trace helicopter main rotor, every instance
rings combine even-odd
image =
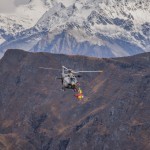
[[[62,69],[51,68],[39,67],[41,69],[51,70],[62,71],[60,70],[65,69],[63,70],[69,73],[77,74],[82,73],[91,73],[102,72],[100,73],[104,72],[102,70],[94,71],[89,71],[91,70],[85,71],[86,70],[80,71],[74,71],[73,69],[69,69],[64,66],[62,66]]]

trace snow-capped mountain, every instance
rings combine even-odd
[[[120,1],[114,0],[110,1],[106,0],[65,0],[63,1],[59,0],[55,1],[51,0],[38,0],[38,2],[33,0],[28,4],[26,6],[31,11],[27,12],[30,14],[32,11],[33,16],[28,17],[28,21],[24,23],[16,22],[16,25],[12,26],[12,30],[8,30],[8,28],[3,27],[7,32],[9,31],[7,38],[1,34],[2,40],[1,38],[0,52],[3,53],[9,48],[22,48],[26,50],[35,52],[44,51],[54,53],[77,54],[101,57],[114,57],[127,56],[139,53],[150,51],[150,1],[143,0],[131,1],[133,0],[125,1]],[[42,11],[37,15],[33,10],[33,8],[37,11],[38,7],[40,7]],[[31,3],[33,6],[35,7],[31,7]],[[46,12],[42,15],[42,14],[44,11]],[[0,32],[4,32],[1,29]],[[25,6],[22,6],[21,7],[25,8]],[[13,24],[10,22],[11,26]],[[43,15],[41,17],[38,16]]]
[[[4,41],[6,40],[6,41],[10,39],[12,36],[12,38],[18,33],[25,30],[30,28],[34,26],[39,19],[40,18],[41,18],[44,13],[53,6],[53,3],[51,1],[47,0],[29,0],[27,4],[21,5],[17,4],[20,1],[16,1],[16,3],[15,4],[17,5],[15,11],[10,13],[0,13],[0,31],[1,35],[0,44]]]

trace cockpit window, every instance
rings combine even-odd
[[[75,82],[75,78],[71,78],[70,77],[71,81]]]

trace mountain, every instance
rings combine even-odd
[[[9,38],[3,42],[0,46],[0,52],[3,54],[7,49],[12,48],[23,49],[28,51],[37,52],[41,51],[44,52],[58,53],[69,54],[77,54],[90,56],[103,57],[118,57],[134,55],[134,54],[148,52],[150,51],[150,0],[140,0],[134,1],[130,0],[124,1],[113,0],[115,1],[97,0],[70,0],[72,1],[67,0],[61,1],[57,0],[55,3],[49,0],[50,6],[49,10],[46,11],[31,28],[25,29],[16,33],[13,37]],[[38,19],[38,14],[37,17],[33,11],[32,16],[36,16]]]
[[[150,142],[150,105],[150,53],[141,54],[132,57],[104,59],[81,56],[72,56],[44,53],[32,53],[19,50],[8,50],[0,61],[0,150],[30,150],[86,150],[128,150],[150,150],[149,140]],[[46,67],[61,68],[62,65],[77,70],[104,70],[104,73],[84,74],[79,80],[85,96],[84,102],[77,101],[74,96],[74,92],[71,90],[62,91],[60,81],[55,79],[55,77],[60,75],[60,73],[56,71],[41,70],[39,67]]]
[[[25,3],[21,5],[21,2],[17,0],[14,1],[16,7],[14,11],[15,12],[7,13],[0,13],[0,44],[6,41],[12,40],[15,36],[18,33],[30,28],[34,26],[39,19],[40,18],[41,18],[44,13],[54,5],[55,4],[48,0],[26,0],[26,3]]]

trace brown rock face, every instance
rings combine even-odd
[[[0,61],[0,150],[149,150],[150,148],[150,53],[141,54],[132,57],[111,59],[103,59],[91,58],[80,56],[71,56],[42,53],[31,53],[18,50],[8,50]],[[71,90],[61,91],[61,83],[59,80],[55,80],[55,77],[60,75],[60,72],[49,70],[43,70],[38,67],[46,67],[61,68],[62,65],[77,70],[104,70],[104,73],[86,74],[82,74],[82,76],[79,80],[85,96],[84,102],[77,101],[74,97],[74,92]]]

